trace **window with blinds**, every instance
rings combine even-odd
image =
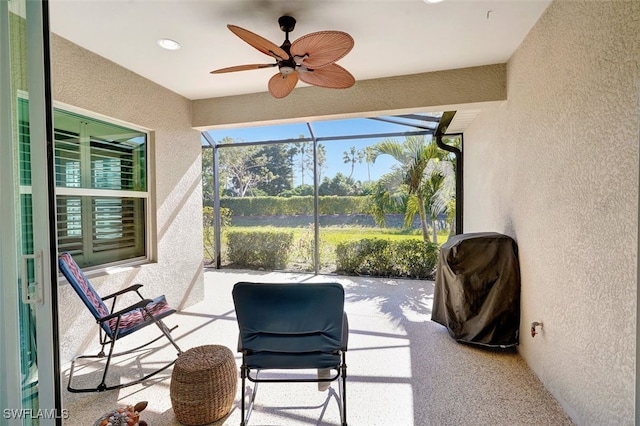
[[[81,267],[93,266],[131,259],[146,257],[147,206],[148,202],[147,179],[147,134],[139,131],[61,110],[54,109],[55,160],[55,177],[56,181],[58,241],[59,251],[69,251]]]

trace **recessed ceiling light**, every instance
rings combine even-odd
[[[180,44],[176,41],[171,39],[166,38],[162,38],[157,41],[158,45],[165,49],[170,50],[177,50],[181,48]]]
[[[423,0],[425,3],[430,4],[442,2],[444,0]]]

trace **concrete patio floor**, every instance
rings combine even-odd
[[[444,327],[430,320],[434,283],[429,281],[227,270],[206,270],[205,275],[205,300],[165,319],[169,326],[180,325],[173,333],[182,349],[208,344],[225,345],[233,351],[238,365],[241,357],[235,352],[238,332],[231,294],[232,286],[239,281],[278,282],[340,282],[346,289],[346,306],[350,327],[348,353],[347,405],[349,425],[569,425],[574,424],[517,353],[488,350],[454,342]],[[148,400],[148,406],[141,416],[151,426],[179,425],[172,410],[169,389],[172,369],[168,368],[143,384],[119,390],[96,393],[74,394],[64,391],[64,405],[70,416],[63,424],[70,426],[90,426],[104,413],[116,407]],[[303,384],[260,384],[250,425],[340,425],[339,405],[329,392],[319,392],[315,383]],[[141,369],[153,369],[159,362],[175,357],[175,349],[162,343],[162,348],[151,353],[145,352],[115,364],[110,374],[111,381],[126,377]],[[231,413],[212,425],[239,425],[240,381]],[[77,375],[79,382],[99,380],[90,367],[79,365]],[[63,380],[65,387],[69,368],[66,364]],[[143,332],[157,334],[154,326]],[[125,344],[129,337],[118,343]]]

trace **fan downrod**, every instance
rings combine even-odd
[[[286,33],[292,32],[294,30],[296,22],[295,18],[291,17],[292,16],[284,15],[286,16],[281,16],[278,20],[279,25],[282,31]]]

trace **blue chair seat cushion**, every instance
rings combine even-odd
[[[341,363],[341,356],[338,352],[337,354],[319,352],[299,353],[292,354],[288,353],[264,351],[253,353],[245,353],[244,360],[246,366],[253,369],[319,369],[337,368]]]
[[[154,320],[149,314],[149,312],[157,319],[161,319],[175,312],[167,303],[165,296],[159,296],[154,299],[147,305],[143,308],[139,308],[123,314],[120,318],[118,337],[122,337],[132,333],[142,328]],[[115,333],[117,319],[115,318],[109,320],[109,327],[111,334]]]
[[[305,333],[296,331],[279,332],[263,332],[256,330],[246,329],[242,343],[242,348],[254,352],[269,351],[273,352],[296,353],[302,354],[312,352],[319,352],[330,353],[335,352],[341,348],[341,341],[336,332],[332,333],[330,328]]]

